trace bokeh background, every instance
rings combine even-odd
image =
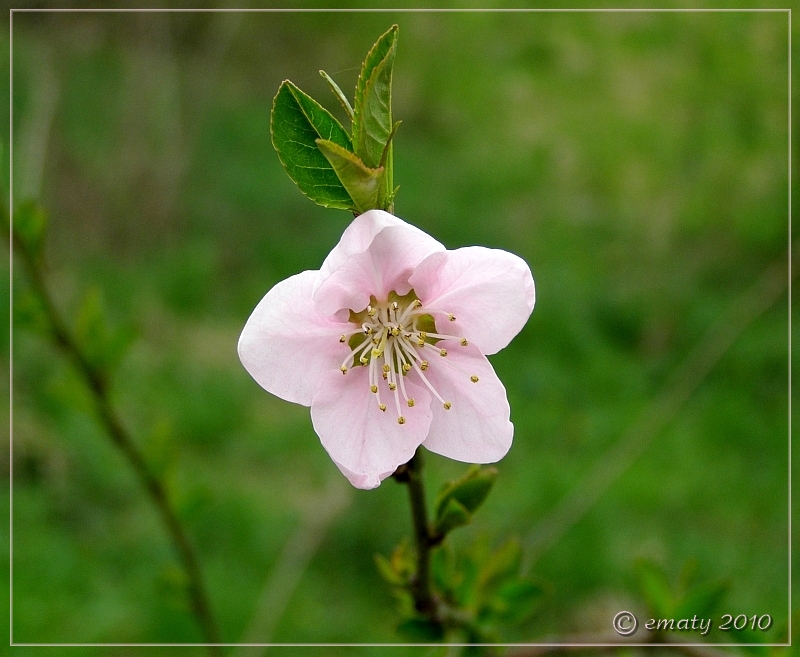
[[[370,492],[352,490],[319,445],[306,409],[274,398],[257,387],[238,362],[235,342],[251,310],[272,284],[301,270],[317,268],[352,217],[310,203],[286,176],[270,143],[269,110],[280,81],[289,78],[345,120],[317,70],[324,67],[351,96],[362,58],[376,38],[395,22],[401,27],[395,79],[397,213],[452,248],[478,244],[510,250],[529,262],[537,285],[537,305],[525,330],[492,361],[508,390],[516,432],[493,493],[473,524],[453,535],[455,549],[517,536],[525,549],[525,567],[548,591],[533,619],[503,631],[507,641],[556,640],[605,634],[621,608],[649,617],[637,570],[643,560],[659,568],[676,591],[692,576],[699,585],[729,584],[714,624],[722,613],[770,614],[775,621],[762,640],[786,641],[788,564],[787,127],[787,13],[417,13],[14,13],[14,199],[37,198],[50,213],[45,272],[60,311],[74,323],[87,303],[100,305],[111,330],[134,336],[113,377],[113,400],[153,470],[161,476],[197,550],[225,642],[397,642],[395,603],[372,561],[411,533],[406,491],[391,480]],[[13,332],[13,634],[15,642],[198,642],[202,637],[185,601],[183,576],[156,514],[127,465],[92,417],[90,400],[75,371],[20,311]],[[426,475],[429,495],[465,467],[430,454]],[[28,286],[21,266],[14,269],[14,303],[24,305]],[[773,299],[757,286],[766,270],[779,283]],[[705,641],[730,641],[733,637],[714,630]]]

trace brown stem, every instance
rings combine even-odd
[[[412,585],[412,590],[416,611],[433,618],[436,614],[436,602],[432,595],[430,584],[431,535],[429,526],[422,474],[423,462],[421,451],[419,449],[408,463],[405,472],[405,482],[408,486],[417,554],[417,568]]]
[[[219,634],[210,606],[196,554],[174,510],[171,506],[163,485],[151,472],[145,460],[121,422],[110,401],[107,374],[89,361],[64,323],[51,298],[37,259],[25,247],[24,241],[15,233],[13,237],[16,250],[25,263],[33,288],[40,299],[49,322],[55,344],[71,360],[91,391],[101,424],[112,441],[123,454],[156,507],[189,579],[189,595],[193,611],[209,644],[219,644]],[[221,647],[214,645],[209,645],[209,652],[213,655],[222,655]]]

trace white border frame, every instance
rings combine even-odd
[[[136,8],[53,8],[49,9],[9,8],[9,209],[9,246],[13,244],[13,13],[203,13],[232,12],[255,13],[690,13],[787,13],[788,25],[788,290],[788,535],[788,643],[639,643],[622,641],[615,643],[493,643],[489,644],[443,643],[222,643],[215,644],[199,643],[15,643],[13,639],[13,248],[9,249],[9,526],[9,646],[14,647],[205,647],[209,646],[232,647],[386,647],[403,646],[436,647],[446,646],[551,647],[587,648],[594,647],[758,647],[792,647],[792,451],[791,442],[792,420],[792,323],[791,310],[792,288],[792,8],[652,8],[632,8],[628,9],[608,8],[532,8],[462,9],[450,8],[426,9],[358,8],[338,9],[288,8],[270,9],[206,8],[200,9]]]

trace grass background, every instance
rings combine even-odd
[[[678,413],[640,439],[643,450],[606,489],[591,483],[593,467],[613,468],[614,447],[640,418],[652,418],[676,368],[709,331],[723,326],[767,267],[787,260],[787,18],[785,13],[486,14],[388,13],[128,14],[14,13],[14,199],[37,198],[50,210],[46,274],[60,309],[74,319],[88,294],[100,302],[111,328],[135,331],[136,338],[114,375],[114,397],[126,424],[163,479],[199,553],[224,639],[295,642],[396,642],[394,602],[372,565],[375,552],[388,553],[411,529],[404,489],[389,480],[373,492],[351,490],[319,445],[306,409],[272,398],[250,379],[235,356],[237,336],[254,305],[273,284],[301,270],[317,268],[351,218],[346,213],[315,207],[288,180],[270,144],[269,108],[280,81],[289,78],[336,113],[340,109],[316,71],[324,67],[350,95],[366,50],[393,22],[401,25],[395,79],[397,213],[452,248],[473,244],[508,249],[529,262],[537,285],[537,306],[525,330],[492,361],[508,390],[516,434],[492,495],[473,525],[454,536],[458,550],[484,535],[493,545],[513,534],[523,541],[531,574],[547,583],[550,593],[531,622],[505,630],[507,641],[531,641],[608,631],[613,614],[624,608],[649,617],[636,577],[637,559],[657,563],[677,587],[681,572],[694,567],[700,584],[724,580],[731,585],[719,613],[771,614],[775,622],[764,640],[787,639],[787,294],[748,325]],[[20,267],[14,270],[14,642],[195,642],[201,637],[186,605],[180,570],[159,522],[127,466],[92,419],[90,401],[71,366],[24,319],[26,282]],[[559,502],[575,492],[591,502],[575,522],[550,523]],[[465,466],[430,455],[426,474],[429,493]],[[715,630],[705,640],[728,641],[733,637]]]

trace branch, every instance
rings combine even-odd
[[[12,228],[13,245],[25,264],[32,286],[39,298],[49,321],[54,343],[74,365],[90,390],[102,426],[113,443],[121,451],[154,504],[188,576],[191,606],[207,642],[212,645],[220,643],[218,630],[212,614],[197,557],[175,511],[171,506],[162,483],[151,472],[144,458],[123,425],[110,400],[108,379],[106,373],[91,363],[83,352],[58,312],[52,300],[37,259],[26,247],[25,242]],[[209,645],[209,652],[213,655],[222,655],[219,646]]]

